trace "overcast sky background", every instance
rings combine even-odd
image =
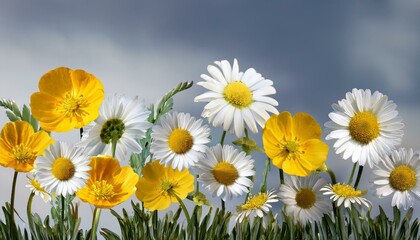
[[[387,95],[396,103],[406,126],[403,146],[420,149],[420,107],[420,1],[409,0],[391,1],[369,1],[362,4],[327,1],[323,4],[311,1],[268,1],[251,3],[240,1],[169,1],[165,2],[115,1],[1,1],[0,6],[0,97],[14,100],[20,105],[29,104],[30,95],[37,91],[39,78],[48,71],[60,66],[83,69],[95,75],[103,82],[107,96],[116,93],[143,98],[148,103],[153,103],[181,81],[200,81],[199,75],[206,72],[206,66],[218,60],[237,58],[242,72],[251,66],[266,78],[273,80],[278,93],[274,96],[279,103],[278,111],[309,112],[322,126],[328,119],[328,113],[332,111],[331,104],[341,99],[353,88],[377,90]],[[204,103],[193,103],[194,97],[204,92],[203,88],[195,85],[190,89],[175,97],[175,111],[189,112],[196,117],[200,116]],[[352,164],[335,155],[331,147],[327,164],[336,171],[339,181],[347,181]],[[9,201],[13,170],[2,168],[0,172],[1,187],[0,204]],[[20,174],[16,195],[18,212],[23,215],[29,192],[24,186],[25,179],[24,174]],[[92,214],[88,205],[82,203],[82,228],[89,228]],[[257,189],[260,185],[265,157],[261,154],[254,154],[257,165]],[[116,228],[116,222],[107,211],[103,211],[100,227]],[[74,142],[78,140],[78,131],[65,134],[55,134],[56,139]],[[373,199],[374,189],[369,188],[369,171],[365,171],[360,188],[369,189],[368,198]],[[38,199],[33,209],[42,215],[47,213],[48,206]],[[277,168],[270,173],[269,188],[278,187]],[[221,129],[215,129],[212,133],[216,143],[220,139]],[[4,111],[0,111],[0,125],[8,122]],[[390,212],[390,198],[379,201]],[[414,216],[420,216],[419,202]],[[128,202],[116,208],[130,207]],[[261,135],[252,135],[260,142]],[[235,139],[229,135],[226,143]],[[280,209],[280,203],[274,207]]]

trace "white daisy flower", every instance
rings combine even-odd
[[[204,81],[196,83],[210,91],[195,97],[194,102],[209,102],[204,108],[202,116],[207,117],[210,123],[215,127],[223,126],[224,131],[234,132],[237,137],[242,137],[244,131],[245,125],[254,133],[258,132],[256,124],[257,122],[262,128],[269,117],[268,111],[277,115],[278,111],[274,106],[278,105],[277,101],[266,95],[271,95],[276,93],[272,81],[264,78],[252,68],[247,69],[244,73],[240,72],[236,58],[232,67],[227,60],[219,61],[214,62],[220,69],[210,64],[207,68],[211,76],[202,73],[201,77]]]
[[[115,158],[120,161],[129,159],[132,153],[138,153],[142,150],[140,145],[137,140],[143,138],[147,129],[153,125],[147,120],[151,111],[147,111],[143,101],[138,100],[138,98],[128,99],[124,96],[120,96],[114,95],[114,96],[107,98],[101,106],[99,116],[94,122],[85,127],[83,134],[82,140],[79,145],[85,147],[90,155],[97,155],[101,154],[108,155],[112,155],[112,143],[114,136],[117,141],[116,147]]]
[[[49,202],[51,199],[51,195],[47,192],[45,190],[40,184],[38,180],[35,177],[35,176],[34,172],[28,172],[26,175],[27,179],[27,183],[25,186],[29,188],[34,194],[41,197],[44,201],[45,202]]]
[[[300,177],[285,175],[285,184],[280,185],[279,198],[285,205],[286,214],[293,217],[295,222],[304,223],[321,220],[324,214],[328,214],[332,209],[332,205],[330,199],[326,196],[323,195],[320,189],[326,185],[327,181],[318,175],[313,174],[306,177]]]
[[[89,176],[88,172],[91,168],[89,165],[90,161],[89,157],[83,154],[83,149],[75,147],[71,144],[68,144],[64,142],[57,142],[56,144],[50,147],[50,150],[45,151],[45,156],[38,157],[35,161],[34,168],[36,171],[36,178],[39,182],[41,187],[43,187],[49,194],[56,192],[57,195],[67,196],[75,193],[84,186]]]
[[[324,192],[323,194],[326,195],[331,195],[330,198],[331,199],[335,202],[337,207],[340,207],[344,202],[344,207],[347,208],[351,208],[351,204],[357,203],[358,205],[362,205],[362,204],[369,208],[370,208],[371,204],[370,201],[363,197],[361,197],[367,193],[367,191],[363,190],[357,190],[352,187],[352,186],[345,184],[341,183],[337,183],[333,185],[332,184],[328,184],[320,190]]]
[[[396,206],[400,209],[402,207],[406,209],[413,206],[415,199],[420,200],[420,153],[418,152],[414,153],[412,149],[399,148],[398,150],[394,150],[390,156],[385,156],[379,164],[375,166],[373,171],[374,177],[374,184],[377,185],[376,194],[380,197],[385,197],[393,193],[392,206]]]
[[[197,172],[199,175],[198,181],[215,196],[221,197],[224,201],[232,199],[232,196],[238,196],[248,192],[248,188],[252,185],[252,181],[248,177],[255,175],[254,166],[254,161],[248,154],[248,156],[243,152],[236,149],[232,146],[218,144],[218,145],[207,149],[205,158],[197,162],[196,167]]]
[[[247,218],[251,215],[258,216],[259,218],[263,218],[264,216],[270,212],[270,208],[272,208],[271,203],[278,202],[279,200],[277,194],[273,191],[269,191],[267,192],[259,193],[259,194],[249,197],[247,201],[243,204],[239,206],[237,206],[238,216],[236,217],[236,221],[242,222],[245,218]]]
[[[173,169],[177,169],[181,171],[185,168],[189,168],[194,165],[199,159],[203,157],[207,148],[206,144],[210,142],[210,129],[206,125],[202,125],[202,119],[197,120],[188,113],[180,113],[174,112],[173,114],[169,113],[164,116],[161,120],[161,125],[163,126],[155,125],[152,129],[152,137],[153,141],[150,150],[153,154],[155,159],[160,159],[160,164],[171,165]]]
[[[325,126],[330,132],[325,139],[336,139],[334,146],[336,153],[340,155],[345,159],[351,158],[354,163],[358,162],[362,167],[367,161],[371,168],[377,163],[382,155],[389,155],[394,148],[402,142],[403,130],[404,125],[396,110],[397,105],[392,101],[388,101],[388,97],[376,91],[372,95],[369,89],[365,90],[353,89],[352,92],[348,92],[345,99],[343,99],[336,104],[331,105],[334,111],[329,114],[329,118],[333,121],[326,122]]]

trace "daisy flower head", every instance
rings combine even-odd
[[[147,119],[151,111],[147,111],[143,101],[140,101],[137,97],[129,99],[124,96],[113,95],[105,100],[100,109],[99,117],[95,120],[93,124],[88,125],[83,133],[82,142],[78,145],[86,147],[90,155],[95,156],[101,154],[112,155],[112,141],[116,141],[116,147],[115,158],[119,160],[129,159],[132,152],[137,153],[141,152],[141,147],[137,140],[144,137],[146,132],[152,125]]]
[[[45,156],[39,157],[35,162],[36,178],[42,187],[49,193],[55,193],[63,196],[72,195],[85,185],[86,181],[89,177],[88,171],[92,168],[89,165],[89,157],[83,154],[83,148],[78,148],[71,144],[63,142],[57,142],[56,144],[50,147],[50,149],[45,152]]]
[[[328,140],[335,139],[334,148],[337,154],[340,154],[344,160],[351,158],[354,163],[358,162],[359,165],[364,166],[366,161],[371,168],[378,162],[382,155],[389,155],[394,148],[402,142],[403,130],[404,125],[396,110],[397,105],[388,99],[388,97],[377,91],[372,94],[370,90],[353,89],[352,92],[346,93],[346,98],[341,100],[331,106],[335,110],[328,115],[331,120],[325,123],[325,127],[330,131],[326,138]]]
[[[194,177],[189,172],[187,168],[181,171],[167,167],[164,165],[160,164],[159,160],[147,163],[142,170],[142,175],[139,179],[136,186],[137,187],[136,194],[137,198],[144,203],[144,207],[151,211],[158,210],[163,210],[169,207],[172,202],[178,202],[178,197],[181,201],[186,198],[188,194],[194,190]]]
[[[299,176],[306,176],[318,168],[322,167],[327,158],[328,150],[328,145],[320,139],[322,135],[322,129],[312,116],[306,113],[298,113],[293,116],[288,112],[283,112],[277,115],[273,115],[269,118],[263,131],[263,143],[264,149],[267,155],[272,161],[273,165],[283,170],[287,174]]]
[[[121,167],[118,160],[109,156],[102,155],[100,156],[92,157],[90,163],[91,170],[89,172],[90,177],[87,181],[85,186],[76,193],[77,197],[83,201],[91,204],[98,208],[111,208],[127,200],[137,191],[135,186],[139,178],[139,176],[135,173],[131,167],[127,166]]]
[[[255,176],[254,165],[254,160],[248,155],[232,146],[219,144],[206,150],[206,154],[205,158],[197,162],[196,167],[197,172],[199,175],[198,181],[215,196],[221,197],[224,201],[232,199],[232,196],[238,196],[248,192],[248,188],[252,185],[252,181],[248,177]]]
[[[373,171],[374,177],[373,183],[376,185],[376,194],[380,197],[385,197],[393,194],[392,201],[392,206],[396,206],[398,209],[402,208],[406,209],[413,206],[415,199],[420,200],[420,153],[418,152],[414,153],[413,149],[401,148],[393,151],[389,156],[384,156],[382,160],[376,165]]]
[[[279,200],[277,195],[275,191],[267,191],[269,192],[265,192],[257,194],[248,198],[248,200],[243,204],[239,206],[237,206],[238,215],[236,219],[237,222],[241,222],[246,218],[247,218],[251,215],[258,216],[256,217],[262,218],[267,214],[270,212],[270,208],[272,208],[271,203],[278,202]]]
[[[369,208],[371,204],[370,201],[363,197],[367,192],[368,191],[362,190],[357,190],[352,187],[352,186],[342,183],[337,183],[333,185],[332,184],[328,184],[320,190],[324,192],[323,194],[326,195],[331,195],[330,200],[331,198],[333,202],[335,202],[337,207],[340,207],[344,202],[344,207],[347,208],[351,208],[352,204],[364,205]]]
[[[39,81],[39,92],[31,94],[30,105],[33,116],[39,121],[42,128],[48,131],[65,132],[76,128],[80,128],[88,124],[98,117],[99,108],[104,98],[104,89],[102,83],[93,75],[82,70],[74,70],[64,67],[59,67],[44,74]]]
[[[44,150],[48,148],[54,141],[46,132],[42,131],[34,132],[32,125],[24,121],[7,122],[3,127],[0,134],[0,165],[13,168],[18,172],[28,172],[33,170],[34,166],[34,162],[37,157],[44,154]]]
[[[235,59],[232,67],[227,60],[217,61],[214,63],[220,68],[210,65],[207,68],[210,75],[202,74],[201,77],[204,81],[196,83],[209,91],[194,98],[194,102],[208,102],[203,111],[202,116],[208,118],[209,122],[215,127],[223,126],[223,130],[232,132],[238,137],[242,137],[244,131],[245,125],[254,133],[258,133],[256,122],[263,128],[269,116],[268,112],[275,113],[279,112],[274,106],[278,105],[277,101],[266,95],[271,95],[276,93],[272,81],[264,78],[252,68],[247,69],[244,73],[240,72],[237,60]]]
[[[153,141],[150,150],[153,154],[155,159],[159,159],[162,164],[170,165],[175,169],[181,170],[194,166],[197,161],[202,158],[207,147],[206,144],[210,142],[210,129],[206,125],[202,125],[202,119],[197,120],[188,113],[181,113],[173,112],[173,114],[169,113],[164,116],[161,120],[161,126],[155,125],[152,129],[152,135]]]
[[[331,200],[319,190],[328,183],[318,175],[313,174],[306,177],[300,177],[285,175],[285,184],[280,185],[279,198],[285,205],[285,210],[287,215],[292,216],[296,222],[304,223],[320,220],[324,214],[328,214],[332,209]]]
[[[41,197],[44,201],[45,202],[49,202],[51,199],[51,195],[47,192],[45,190],[40,184],[38,180],[35,178],[35,174],[32,172],[28,172],[26,175],[27,179],[27,183],[25,186],[29,188],[34,194]]]

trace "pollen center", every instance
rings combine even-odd
[[[75,171],[75,167],[73,163],[70,159],[62,157],[55,159],[52,165],[52,175],[56,178],[62,181],[64,181],[68,180],[74,176]]]
[[[168,141],[168,145],[172,151],[178,154],[182,154],[186,153],[192,148],[193,144],[193,138],[189,132],[183,129],[176,128],[178,129],[173,130],[169,136]]]
[[[234,165],[230,163],[224,162],[218,162],[214,167],[212,171],[214,177],[218,183],[225,185],[232,185],[236,180],[239,176],[238,172]]]
[[[14,146],[11,151],[11,157],[16,161],[19,163],[25,163],[32,162],[34,161],[36,157],[31,150],[31,148],[30,148],[24,144],[21,144]]]
[[[316,200],[316,196],[314,192],[310,189],[306,188],[304,188],[297,192],[295,199],[297,204],[300,208],[306,209],[310,208],[315,204]]]
[[[376,116],[373,113],[365,111],[366,112],[360,112],[355,114],[351,119],[349,125],[349,130],[351,135],[353,139],[363,144],[367,144],[379,136],[380,131],[379,128],[380,126]]]
[[[119,140],[122,136],[124,132],[125,128],[124,122],[121,119],[117,118],[113,118],[108,120],[104,123],[100,132],[100,137],[102,142],[106,144],[107,144],[111,143],[113,138],[117,140]]]
[[[235,81],[230,83],[225,87],[223,94],[226,101],[230,104],[237,108],[243,108],[248,106],[251,104],[253,100],[253,96],[251,91],[249,87],[245,84],[239,81]]]
[[[166,196],[170,193],[173,187],[173,186],[170,181],[169,181],[166,180],[162,181],[160,186],[162,191],[162,194]]]
[[[114,192],[114,188],[112,184],[109,184],[106,180],[103,180],[99,181],[95,181],[90,187],[93,194],[96,198],[98,200],[107,200],[113,197],[113,196],[117,194]]]
[[[299,146],[297,142],[293,141],[287,141],[285,145],[284,146],[285,150],[289,153],[294,153],[298,150]]]
[[[268,195],[265,193],[261,193],[255,196],[250,199],[244,204],[239,207],[241,210],[245,210],[258,209],[264,205],[268,199]]]
[[[359,197],[365,195],[367,191],[363,191],[354,189],[354,188],[349,185],[338,183],[336,184],[334,184],[332,188],[332,191],[339,196],[346,197]]]
[[[74,97],[71,93],[67,93],[62,101],[60,102],[59,107],[59,112],[63,114],[68,116],[69,115],[73,116],[75,115],[79,115],[83,112],[80,108],[82,107],[84,98],[83,95],[77,96],[79,97]]]
[[[395,189],[400,191],[404,191],[412,189],[416,184],[417,179],[416,178],[416,174],[414,170],[410,167],[406,165],[401,165],[397,167],[390,173],[389,181],[391,186]]]

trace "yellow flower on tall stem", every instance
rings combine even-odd
[[[100,211],[103,208],[111,208],[127,200],[135,193],[138,180],[138,176],[130,166],[120,167],[119,161],[112,157],[101,155],[103,156],[92,157],[90,165],[92,168],[89,172],[90,176],[84,188],[80,189],[76,194],[83,202],[87,202],[95,206],[94,214],[92,222],[92,230],[91,239],[95,239],[97,226],[99,221]]]
[[[322,133],[321,129],[319,125],[312,116],[306,113],[297,113],[293,118],[289,112],[283,112],[277,115],[272,115],[266,123],[263,133],[263,141],[264,149],[268,157],[271,158],[274,165],[288,174],[299,176],[306,176],[323,165],[326,160],[328,152],[328,145],[324,142],[320,140]]]
[[[163,210],[169,207],[172,202],[179,202],[183,208],[182,200],[186,198],[188,194],[194,190],[194,177],[189,172],[187,168],[182,171],[172,169],[170,166],[166,167],[160,164],[158,159],[156,161],[147,163],[145,167],[142,170],[142,177],[138,180],[136,195],[138,199],[144,203],[144,207],[151,211],[158,210]]]
[[[59,67],[44,74],[39,81],[39,91],[32,94],[30,103],[33,116],[39,121],[42,128],[48,131],[65,132],[77,128],[81,128],[97,118],[99,113],[99,109],[104,97],[104,89],[102,83],[94,76],[82,70],[73,70],[63,67]]]

